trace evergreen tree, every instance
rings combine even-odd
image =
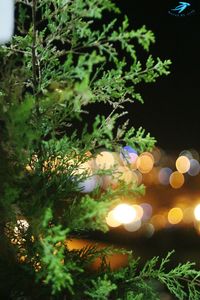
[[[118,121],[127,114],[126,103],[137,101],[143,102],[142,97],[137,90],[137,84],[153,82],[160,76],[169,74],[170,60],[163,61],[148,54],[150,45],[155,41],[153,33],[144,26],[136,30],[129,29],[128,17],[123,18],[112,0],[16,0],[16,27],[15,34],[10,43],[0,47],[0,102],[1,141],[0,148],[0,283],[0,291],[1,299],[100,299],[135,299],[158,299],[155,282],[160,281],[179,299],[199,299],[200,295],[198,289],[200,273],[193,268],[193,263],[180,264],[172,270],[166,271],[165,267],[171,253],[164,259],[154,258],[146,263],[142,269],[138,269],[138,260],[134,259],[131,252],[109,248],[100,249],[93,245],[77,250],[69,248],[68,241],[73,237],[81,238],[92,231],[99,230],[105,232],[109,229],[106,223],[106,217],[109,211],[120,202],[120,196],[128,195],[131,201],[144,192],[144,186],[139,186],[133,181],[128,183],[119,176],[116,188],[109,186],[102,189],[102,176],[112,176],[118,171],[117,164],[106,166],[95,165],[97,157],[103,148],[113,153],[120,153],[126,144],[140,152],[152,149],[156,141],[141,128],[137,129],[128,126],[128,118],[123,123]],[[117,251],[128,254],[130,263],[125,267],[115,271],[111,270],[106,257]],[[136,42],[147,52],[146,62],[141,62],[137,57],[135,47]],[[99,110],[91,124],[86,122],[88,115],[92,109]],[[94,273],[89,267],[97,259],[101,260],[100,266]]]

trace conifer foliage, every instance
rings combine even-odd
[[[99,230],[105,232],[109,230],[105,220],[108,212],[116,204],[120,202],[120,196],[128,195],[132,200],[144,191],[144,187],[132,182],[128,184],[122,180],[116,188],[101,189],[101,178],[105,175],[112,175],[115,171],[115,166],[108,168],[94,168],[93,173],[84,168],[80,171],[81,166],[91,163],[102,149],[119,153],[122,146],[128,145],[140,152],[152,149],[156,141],[142,128],[136,129],[128,125],[128,118],[123,122],[118,120],[127,114],[126,104],[136,101],[143,102],[142,97],[137,90],[137,84],[153,82],[160,76],[169,74],[170,60],[154,59],[148,52],[151,44],[155,42],[154,34],[144,26],[136,30],[130,28],[128,18],[122,16],[112,0],[16,0],[16,15],[15,34],[10,43],[0,47],[0,175],[0,299],[86,299],[125,299],[129,300],[152,299],[159,299],[154,282],[158,281],[165,285],[178,299],[199,299],[200,295],[198,289],[200,273],[193,268],[193,264],[188,262],[166,272],[165,267],[170,255],[164,259],[152,258],[142,269],[138,268],[139,261],[134,258],[132,253],[121,249],[117,251],[129,255],[129,265],[113,272],[105,258],[117,250],[110,248],[101,249],[93,245],[77,250],[68,248],[68,242],[73,237],[81,238],[92,231]],[[146,61],[140,61],[136,54],[135,44],[146,50]],[[100,266],[95,272],[89,268],[98,257],[101,261]],[[87,121],[90,111],[95,108],[97,112],[92,123]],[[94,178],[100,181],[91,191],[86,185],[91,183]]]

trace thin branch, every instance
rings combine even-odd
[[[32,62],[33,80],[33,87],[35,98],[35,103],[37,116],[39,116],[40,112],[39,111],[39,100],[37,96],[37,84],[38,86],[37,77],[37,65],[36,48],[36,12],[37,0],[33,0],[32,3],[32,13],[33,29],[33,33],[32,50]]]

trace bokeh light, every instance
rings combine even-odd
[[[112,187],[117,187],[119,183],[119,181],[123,181],[127,184],[129,184],[133,181],[134,177],[133,173],[128,167],[122,166],[118,166],[113,173],[112,177],[111,182]]]
[[[188,172],[188,171],[190,168],[190,159],[189,161],[188,157],[184,156],[179,156],[176,161],[176,167],[179,173],[184,173]]]
[[[93,175],[78,183],[78,187],[79,187],[81,192],[84,193],[89,193],[91,192],[99,186],[102,185],[102,182],[100,177],[96,175]]]
[[[136,162],[138,158],[138,156],[137,151],[133,149],[133,148],[129,146],[124,146],[120,154],[120,157],[124,164],[130,164],[130,165],[132,169],[136,169]]]
[[[141,220],[136,220],[138,221],[134,221],[130,223],[126,224],[124,224],[124,228],[128,231],[130,232],[134,232],[140,229],[141,225]]]
[[[194,210],[194,215],[196,220],[199,221],[200,221],[200,204],[196,205],[196,206]]]
[[[132,205],[132,206],[136,212],[136,216],[134,220],[134,221],[141,220],[141,218],[142,218],[144,213],[143,209],[140,205],[134,204],[136,205]]]
[[[106,218],[106,222],[108,226],[113,227],[117,227],[121,225],[121,222],[115,218],[114,212],[112,209],[108,214]]]
[[[138,155],[134,153],[130,153],[129,156],[129,161],[130,165],[133,170],[137,168],[136,161],[137,163]]]
[[[195,176],[199,174],[200,170],[200,166],[199,162],[195,159],[191,159],[190,162],[190,169],[188,170],[188,174],[191,176]]]
[[[73,172],[73,174],[78,175],[80,175],[86,173],[89,175],[92,175],[93,171],[93,161],[91,160],[89,160],[85,162],[80,164],[79,165]],[[70,165],[71,163],[72,165],[76,163],[74,161],[70,161]]]
[[[136,217],[136,211],[131,205],[125,204],[118,204],[113,210],[113,215],[114,219],[121,223],[122,224],[126,224],[130,223],[134,221]]]
[[[146,174],[144,173],[149,173],[152,169],[154,165],[154,158],[152,154],[148,152],[145,152],[141,154],[138,158],[136,163],[137,167],[137,168],[140,172]]]
[[[137,185],[138,179],[133,172],[128,167],[124,166],[119,166],[115,168],[112,174],[113,175],[106,175],[102,176],[102,187],[105,191],[108,187],[113,187],[111,188],[115,189],[119,186],[119,182],[123,180],[126,184],[130,184],[131,182],[135,182]]]
[[[121,167],[121,168],[120,170],[120,166],[118,170],[119,170],[119,173],[121,169],[122,173],[119,178],[119,179],[124,181],[126,184],[130,184],[133,180],[133,178],[134,176],[132,171],[127,167]]]
[[[139,205],[141,206],[143,210],[143,214],[142,219],[144,221],[146,221],[150,219],[152,215],[152,206],[150,204],[146,203],[143,203]]]
[[[97,168],[102,169],[109,169],[113,167],[116,163],[116,158],[114,154],[114,153],[106,151],[103,151],[101,152],[97,155],[95,160],[97,167]]]
[[[128,146],[123,147],[123,150],[129,153],[133,153],[137,154],[137,151],[130,146],[126,145]]]
[[[178,172],[179,171],[177,171],[173,172],[170,176],[170,180],[169,178],[170,184],[171,186],[176,189],[181,188],[184,183],[185,179],[184,180],[184,176],[183,174]]]
[[[168,214],[168,219],[169,223],[174,225],[180,223],[182,221],[183,217],[183,213],[182,209],[178,207],[175,207],[171,209]]]
[[[169,180],[170,176],[173,172],[170,168],[166,167],[165,168],[161,168],[158,174],[159,182],[164,185],[168,185],[169,184]]]

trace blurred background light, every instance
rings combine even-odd
[[[121,225],[121,222],[115,218],[114,212],[112,209],[108,214],[106,218],[106,222],[108,226],[113,227],[117,227]]]
[[[116,158],[114,154],[114,153],[106,151],[103,151],[101,152],[97,155],[95,160],[97,167],[97,168],[102,169],[109,169],[113,167],[116,162]]]
[[[159,182],[164,185],[168,185],[169,184],[169,180],[170,176],[173,172],[170,168],[166,167],[165,168],[161,168],[158,174]]]
[[[138,221],[134,221],[130,223],[126,224],[124,224],[124,228],[128,231],[130,232],[134,232],[140,229],[141,225],[141,220],[136,220]]]
[[[200,166],[199,162],[195,159],[191,159],[190,162],[190,167],[188,171],[188,174],[191,176],[195,176],[199,174],[200,170]]]
[[[170,176],[170,180],[169,178],[170,184],[171,186],[176,189],[181,188],[184,183],[185,180],[183,174],[178,172],[179,171],[177,171],[173,172]]]
[[[183,212],[181,208],[175,207],[176,208],[172,208],[169,212],[168,215],[168,219],[169,223],[174,225],[180,223],[182,221],[183,217]]]
[[[126,204],[118,204],[113,210],[113,215],[114,219],[121,223],[122,224],[127,224],[132,222],[136,219],[136,215],[137,213],[133,206]]]
[[[138,158],[138,156],[137,151],[133,149],[133,148],[129,146],[125,146],[125,148],[124,146],[120,154],[120,156],[121,160],[126,164],[130,164],[132,169],[136,169],[136,162]]]
[[[136,212],[136,216],[134,220],[134,221],[141,220],[143,216],[144,212],[142,207],[140,205],[134,204],[136,205],[132,205],[133,208]]]
[[[200,204],[196,205],[196,206],[194,210],[194,215],[196,220],[199,221],[200,221]]]
[[[176,161],[176,167],[179,173],[184,173],[188,172],[188,171],[190,168],[190,161],[188,157],[184,156],[179,156]]]
[[[150,219],[152,215],[152,206],[150,204],[146,203],[144,203],[140,204],[141,208],[142,206],[143,212],[142,220],[145,221]]]
[[[146,174],[144,173],[149,173],[152,169],[154,165],[154,158],[152,154],[148,152],[145,152],[141,154],[138,158],[136,163],[137,167],[137,168],[140,172]]]

